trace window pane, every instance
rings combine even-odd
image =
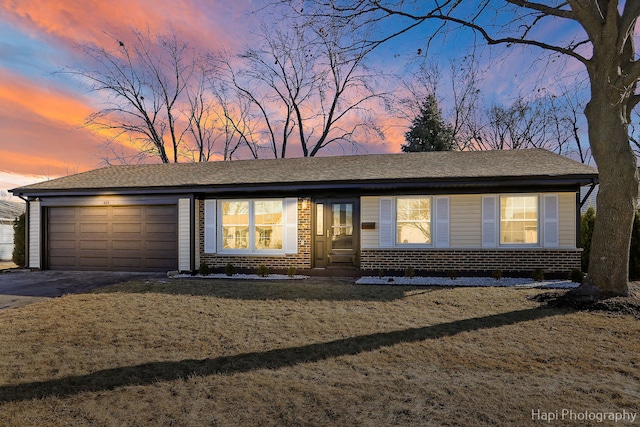
[[[231,201],[229,202],[222,202],[222,245],[224,249],[248,249],[249,223],[249,202],[245,201]]]
[[[416,197],[414,198],[397,198],[397,243],[402,244],[431,244],[431,198],[427,197]]]
[[[255,239],[255,248],[259,250],[262,249],[282,249],[283,245],[283,205],[282,201],[256,201],[254,209]]]
[[[501,244],[538,244],[538,196],[505,196],[500,198],[501,208]]]
[[[324,205],[320,203],[319,203],[317,204],[316,205],[316,236],[320,236],[324,235]]]
[[[332,249],[351,249],[353,246],[353,203],[332,203],[331,244]]]

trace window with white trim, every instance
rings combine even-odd
[[[536,195],[522,195],[512,196],[500,196],[500,245],[537,245],[539,242],[539,197]]]
[[[284,204],[282,200],[219,200],[220,252],[279,252],[283,251],[284,231]]]
[[[410,197],[398,197],[396,200],[396,242],[398,245],[409,244],[415,244],[430,245],[432,241],[431,197],[419,196],[412,196]]]

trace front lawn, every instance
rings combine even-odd
[[[631,315],[547,308],[529,297],[549,292],[540,289],[411,287],[355,285],[344,279],[315,278],[303,281],[239,281],[179,279],[131,282],[87,294],[67,296],[0,312],[0,425],[212,426],[361,425],[505,426],[550,425],[542,416],[570,409],[577,419],[588,414],[640,413],[640,360],[639,321]],[[577,424],[593,425],[592,419]]]

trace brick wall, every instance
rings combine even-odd
[[[374,249],[362,249],[360,257],[361,270],[402,270],[411,267],[416,270],[445,272],[452,270],[462,273],[466,271],[490,271],[497,270],[517,272],[530,272],[535,269],[541,269],[546,272],[553,273],[566,273],[575,268],[580,268],[581,262],[581,249],[571,250],[460,250],[451,249],[447,250]]]
[[[200,207],[198,213],[198,220],[200,224],[199,231],[200,235],[199,244],[200,261],[205,263],[211,268],[220,268],[225,267],[227,263],[232,263],[237,269],[254,269],[263,264],[271,269],[286,269],[291,266],[298,269],[307,269],[311,268],[311,203],[309,198],[298,198],[298,253],[291,255],[236,255],[204,254],[204,203],[199,203]]]

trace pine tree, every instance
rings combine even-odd
[[[453,128],[443,121],[436,99],[434,95],[428,95],[421,105],[419,114],[414,119],[410,130],[405,133],[406,144],[401,147],[403,152],[445,151],[449,151],[453,149],[454,145],[454,135]]]

